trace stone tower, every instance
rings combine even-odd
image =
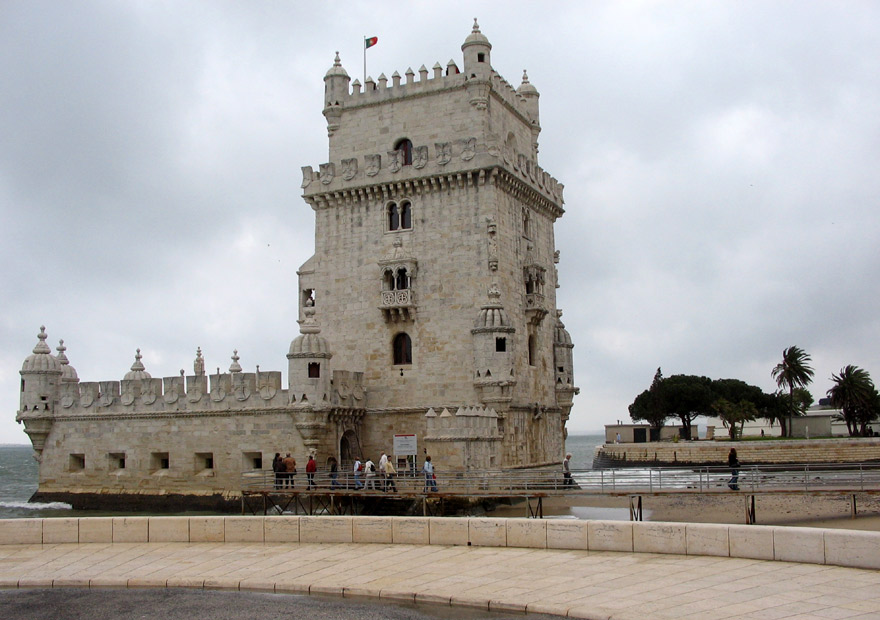
[[[455,468],[543,465],[561,461],[565,431],[574,393],[570,339],[557,317],[554,223],[563,213],[562,185],[538,166],[539,94],[526,75],[517,90],[491,68],[491,45],[476,23],[463,44],[461,69],[453,59],[446,64],[400,74],[352,82],[338,56],[325,77],[324,113],[329,135],[329,163],[303,168],[304,197],[316,216],[315,254],[299,269],[300,322],[313,315],[320,322],[334,366],[362,373],[366,399],[360,441],[368,450],[386,450],[393,433],[416,433],[424,449],[456,462]],[[464,441],[489,437],[465,457],[456,454]]]

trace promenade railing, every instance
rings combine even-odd
[[[729,492],[733,473],[729,467],[713,466],[690,466],[686,467],[661,467],[573,470],[570,485],[560,470],[536,469],[498,470],[455,472],[435,471],[437,493],[478,496],[504,495],[509,496],[577,494],[607,494]],[[736,484],[739,490],[756,493],[787,491],[811,492],[816,491],[880,491],[880,464],[876,463],[854,464],[750,465],[740,467]],[[391,492],[392,485],[377,474],[373,478],[361,473],[356,480],[353,472],[338,472],[335,482],[328,471],[320,470],[314,474],[314,489],[308,489],[306,473],[299,472],[292,478],[277,477],[272,471],[254,470],[243,473],[242,490],[255,492],[282,491],[350,492],[355,490]],[[426,480],[423,473],[406,471],[393,477],[393,487],[401,494],[421,494],[433,492],[434,483]]]

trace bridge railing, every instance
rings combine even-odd
[[[567,484],[562,472],[557,470],[537,469],[452,472],[436,471],[436,492],[467,495],[577,494],[659,492],[702,492],[723,491],[733,482],[731,468],[716,466],[690,467],[628,468],[572,471],[572,484]],[[741,490],[756,492],[780,490],[805,491],[838,490],[880,490],[880,463],[862,464],[749,465],[741,467],[735,484]],[[353,472],[339,472],[335,480],[323,469],[314,474],[315,490],[326,491],[376,490],[391,492],[391,482],[386,484],[381,476],[368,477],[362,473],[356,480]],[[243,473],[242,487],[245,491],[308,490],[306,473],[300,471],[292,479],[276,477],[271,471],[254,470]],[[434,485],[420,472],[406,472],[393,477],[393,486],[401,493],[417,493],[434,492]]]

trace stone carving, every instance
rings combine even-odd
[[[176,384],[172,383],[171,385],[167,387],[163,396],[164,402],[167,404],[172,404],[176,402],[179,398],[179,396]]]
[[[216,375],[217,379],[213,382],[210,392],[210,396],[212,401],[217,402],[224,400],[226,396],[226,392],[223,388],[220,382],[220,370],[218,366]]]
[[[124,391],[121,397],[121,401],[123,405],[127,406],[131,406],[134,402],[135,398],[133,391],[129,388]]]
[[[197,347],[197,351],[196,358],[194,361],[194,372],[195,376],[205,376],[205,371],[204,358],[202,357],[202,353],[200,347]]]
[[[82,394],[80,401],[80,405],[86,408],[90,407],[94,401],[94,396],[91,391],[87,391]]]
[[[301,185],[303,189],[307,188],[311,183],[313,175],[313,170],[311,166],[304,166],[301,167],[303,178]]]
[[[462,149],[461,159],[465,161],[469,161],[475,157],[476,137],[472,137],[462,140],[462,144],[463,150]]]
[[[498,248],[496,236],[497,232],[497,225],[495,222],[494,218],[489,217],[487,220],[488,252],[488,265],[491,271],[497,271],[499,262],[498,253]]]
[[[192,403],[196,403],[200,401],[204,395],[201,384],[197,381],[192,384],[187,392],[187,398],[188,402]]]
[[[444,165],[450,162],[452,155],[452,146],[450,142],[444,142],[442,143],[435,143],[435,147],[437,156],[437,160],[440,165]]]
[[[150,405],[154,403],[157,399],[157,395],[156,390],[152,381],[147,381],[145,388],[141,395],[141,400],[143,404]]]
[[[357,158],[342,159],[342,176],[344,180],[348,181],[355,177],[358,171],[358,163]]]
[[[335,176],[335,164],[331,163],[320,164],[320,170],[319,174],[320,180],[322,184],[327,185],[332,182]]]
[[[261,398],[265,400],[269,400],[273,398],[277,393],[277,389],[273,386],[267,383],[261,383],[259,391]]]
[[[419,146],[413,148],[413,160],[412,164],[415,168],[420,169],[424,168],[427,164],[428,160],[428,146]]]
[[[381,154],[375,154],[371,155],[365,155],[365,174],[370,177],[375,176],[378,174],[381,168]]]
[[[401,169],[402,165],[402,152],[398,150],[387,151],[389,158],[389,168],[392,173],[396,173]]]
[[[63,408],[69,408],[73,405],[74,401],[74,399],[70,394],[63,396],[61,400],[61,404]]]

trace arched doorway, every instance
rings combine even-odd
[[[352,464],[355,458],[362,456],[359,439],[354,430],[349,429],[344,432],[340,440],[340,467],[348,466]]]

